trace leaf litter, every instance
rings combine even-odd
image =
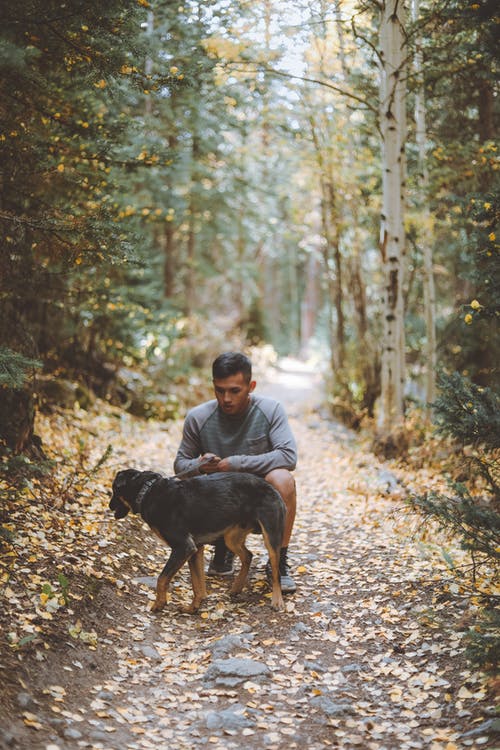
[[[446,554],[459,564],[464,554],[447,540],[427,536],[403,503],[406,487],[439,486],[440,478],[428,470],[410,472],[390,464],[383,465],[346,429],[321,417],[313,405],[295,400],[290,419],[299,444],[298,513],[289,553],[299,591],[286,599],[286,613],[273,613],[264,572],[266,553],[259,535],[249,538],[254,557],[250,585],[236,601],[228,597],[228,581],[208,578],[209,596],[198,616],[183,615],[179,608],[191,599],[188,569],[176,576],[167,608],[159,614],[149,612],[155,580],[168,555],[137,517],[116,522],[107,509],[113,473],[129,466],[169,473],[180,437],[182,422],[160,423],[140,421],[101,403],[93,412],[62,412],[40,418],[38,430],[56,462],[51,479],[32,480],[21,501],[5,503],[2,516],[4,548],[1,560],[2,611],[0,747],[111,750],[189,749],[204,744],[226,750],[241,748],[361,748],[369,750],[476,750],[498,746],[494,731],[497,723],[491,684],[464,659],[464,624],[473,619],[475,606],[450,574]],[[84,441],[87,465],[99,466],[89,479],[83,471],[76,482],[74,466]],[[111,443],[111,458],[99,463]]]

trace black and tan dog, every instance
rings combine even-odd
[[[284,524],[285,506],[279,493],[263,479],[248,473],[230,472],[193,477],[180,481],[174,478],[164,478],[158,473],[128,469],[118,472],[113,483],[113,493],[109,505],[118,520],[130,512],[140,514],[156,535],[171,547],[171,554],[157,581],[156,599],[151,610],[158,611],[165,605],[169,585],[173,577],[187,561],[190,568],[194,597],[187,611],[194,613],[207,595],[204,568],[203,545],[224,536],[227,547],[241,559],[241,569],[231,588],[231,594],[240,594],[247,580],[252,554],[245,545],[246,536],[252,532],[261,532],[268,552],[273,574],[272,595],[272,607],[278,610],[285,609],[280,586],[278,564]]]

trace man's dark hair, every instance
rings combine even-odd
[[[214,361],[212,367],[212,371],[213,379],[223,379],[241,372],[247,382],[250,382],[252,377],[252,365],[250,359],[242,353],[238,352],[226,352],[219,355]]]

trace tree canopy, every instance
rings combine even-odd
[[[172,373],[210,360],[227,342],[270,342],[280,353],[316,353],[330,363],[332,403],[346,405],[353,414],[373,416],[378,407],[388,301],[383,292],[387,248],[380,230],[395,202],[383,203],[384,155],[380,83],[384,63],[381,6],[376,2],[287,3],[265,0],[250,3],[215,0],[178,4],[141,0],[111,3],[22,0],[4,6],[0,37],[2,194],[0,208],[2,234],[0,363],[7,416],[37,392],[35,373],[68,374],[105,396],[118,367],[162,364]],[[403,399],[425,402],[424,377],[430,332],[423,304],[425,297],[424,246],[427,242],[435,293],[438,366],[462,373],[483,385],[497,387],[498,317],[498,204],[496,4],[487,1],[469,4],[444,0],[420,4],[416,17],[407,12],[402,28],[401,66],[390,73],[404,85],[405,128],[401,147],[401,313],[405,337],[399,336]],[[426,107],[425,143],[419,153],[415,104]],[[12,448],[29,443],[32,431],[29,424],[17,437],[3,435]],[[391,81],[385,95],[391,117]]]

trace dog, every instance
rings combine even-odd
[[[194,598],[185,612],[195,613],[207,595],[204,568],[203,546],[223,536],[227,547],[241,560],[241,568],[230,590],[231,595],[239,594],[247,581],[252,555],[244,543],[249,533],[261,533],[268,552],[272,571],[272,607],[279,611],[284,609],[278,565],[284,526],[285,506],[280,494],[264,479],[250,473],[228,472],[193,477],[185,479],[167,478],[155,472],[126,469],[117,473],[112,486],[112,495],[109,505],[117,520],[123,518],[130,512],[139,514],[157,536],[171,548],[171,553],[157,581],[156,596],[151,611],[159,611],[165,606],[170,582],[183,565],[188,561]]]

